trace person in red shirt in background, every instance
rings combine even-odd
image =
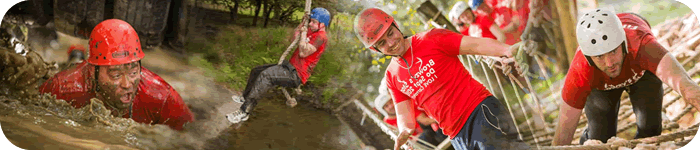
[[[458,1],[452,8],[448,16],[450,20],[452,20],[453,25],[455,25],[460,33],[474,37],[480,37],[493,39],[497,40],[501,42],[505,42],[505,36],[500,28],[495,24],[492,19],[485,16],[475,16],[470,7],[466,3],[462,1]]]
[[[433,29],[406,38],[399,30],[392,16],[377,8],[370,8],[362,11],[356,16],[354,27],[356,34],[365,47],[393,57],[386,71],[387,85],[391,93],[398,119],[399,136],[395,141],[395,149],[399,149],[408,139],[415,130],[416,119],[414,115],[414,106],[424,110],[427,116],[437,121],[444,134],[450,136],[452,145],[456,149],[528,149],[529,146],[517,138],[517,132],[510,116],[506,112],[505,107],[480,83],[472,78],[469,72],[465,69],[457,56],[467,54],[513,58],[514,54],[518,54],[516,62],[521,63],[522,55],[528,55],[521,51],[521,43],[511,46],[492,39],[469,37],[444,29]]]
[[[316,65],[320,59],[321,55],[326,49],[327,40],[325,29],[330,21],[330,14],[325,8],[315,8],[311,10],[308,27],[307,35],[303,36],[297,48],[288,62],[286,60],[282,65],[272,64],[263,65],[253,68],[250,73],[245,90],[243,92],[243,99],[233,99],[243,104],[240,109],[225,116],[231,123],[239,123],[248,119],[249,115],[263,94],[264,94],[271,88],[275,86],[296,87],[306,83]],[[294,34],[296,38],[304,29],[302,25],[299,25]],[[293,106],[297,104],[289,104]]]
[[[505,42],[507,44],[513,44],[520,41],[520,36],[526,25],[527,17],[528,16],[527,12],[522,12],[526,14],[520,14],[512,9],[507,4],[511,1],[505,1],[489,0],[484,3],[484,0],[469,0],[469,6],[473,11],[477,18],[482,17],[489,18],[500,30],[502,35],[504,39],[499,41]]]
[[[663,83],[667,85],[682,96],[685,101],[696,109],[700,108],[700,86],[691,80],[682,66],[668,50],[659,44],[653,35],[649,24],[641,17],[635,14],[627,13],[621,13],[617,14],[612,11],[598,9],[585,14],[578,20],[576,32],[579,47],[572,61],[571,66],[567,73],[561,95],[564,102],[560,104],[560,112],[555,135],[552,145],[567,145],[571,142],[583,109],[585,108],[588,121],[588,126],[581,136],[579,143],[583,144],[586,140],[594,139],[604,142],[616,134],[621,92],[626,91],[629,95],[637,121],[637,133],[635,138],[642,138],[660,135],[662,128]]]
[[[444,140],[447,136],[442,133],[437,124],[434,120],[427,117],[425,113],[414,106],[414,111],[417,123],[415,127],[417,131],[413,133],[414,136],[418,135],[420,139],[429,143],[433,145],[437,145]],[[386,84],[386,78],[383,78],[379,87],[379,95],[374,99],[374,104],[377,109],[384,117],[383,121],[392,126],[398,127],[397,122],[396,113],[393,101],[391,101],[391,97],[388,91],[388,88]]]
[[[89,55],[87,61],[79,64],[73,68],[60,72],[45,82],[39,89],[40,93],[49,93],[55,95],[57,99],[63,99],[76,108],[80,108],[90,104],[90,98],[96,98],[102,100],[107,109],[111,110],[113,116],[128,118],[140,123],[157,124],[164,124],[181,131],[186,123],[194,121],[193,115],[178,93],[169,84],[156,74],[141,66],[140,60],[145,56],[140,44],[138,34],[128,23],[117,19],[109,19],[100,23],[92,30],[89,41]]]

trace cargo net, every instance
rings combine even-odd
[[[515,123],[520,139],[537,149],[616,149],[620,148],[665,149],[677,149],[687,144],[697,132],[699,124],[690,125],[689,127],[681,128],[678,122],[682,117],[689,113],[694,113],[692,105],[682,102],[678,102],[682,97],[664,84],[664,95],[662,115],[663,132],[658,136],[636,139],[626,139],[618,137],[612,137],[604,143],[597,140],[586,140],[583,145],[578,145],[578,140],[573,140],[570,146],[550,146],[554,135],[558,116],[549,114],[558,114],[558,107],[561,102],[561,90],[563,83],[563,78],[553,82],[542,60],[553,60],[540,52],[535,52],[533,57],[535,65],[540,68],[538,72],[530,74],[524,73],[521,78],[510,74],[506,75],[500,74],[499,66],[493,66],[500,58],[477,56],[465,56],[461,57],[466,68],[479,80],[495,95],[500,92],[509,112]],[[699,73],[700,67],[700,60],[698,53],[700,49],[700,26],[695,15],[691,13],[680,18],[669,20],[653,28],[654,35],[656,35],[660,43],[681,62],[682,66],[693,66],[686,72],[696,84],[700,81]],[[619,109],[617,135],[636,127],[636,117],[631,117],[634,113],[628,94],[623,94]],[[521,39],[528,40],[527,34],[532,26],[542,27],[547,35],[545,40],[550,48],[555,44],[552,34],[555,24],[540,17],[532,17],[536,11],[532,11],[530,18],[535,20],[529,22]],[[573,139],[579,139],[588,120],[583,112]],[[548,91],[538,93],[532,85],[543,85],[547,85]],[[510,81],[513,91],[504,90],[508,85],[504,84],[505,80]],[[538,84],[533,84],[532,80],[541,80]],[[525,117],[524,122],[517,119]],[[520,92],[528,93],[521,96]],[[484,62],[475,64],[475,61]]]
[[[503,74],[502,66],[494,65],[502,58],[471,55],[459,56],[466,69],[490,91],[503,102],[507,105],[509,114],[515,123],[519,138],[535,149],[623,149],[627,148],[656,149],[677,149],[690,142],[698,130],[699,123],[683,128],[677,123],[682,117],[694,112],[691,105],[684,102],[678,102],[682,97],[664,84],[664,95],[662,115],[663,132],[658,136],[636,139],[626,139],[618,137],[612,137],[606,143],[596,140],[589,140],[580,145],[578,141],[587,123],[587,118],[583,112],[572,141],[573,145],[561,146],[550,146],[554,137],[558,115],[549,115],[558,113],[558,107],[561,102],[561,90],[563,83],[564,71],[555,71],[544,66],[554,66],[556,60],[535,49],[530,65],[537,67],[536,71],[522,75]],[[652,28],[659,42],[677,58],[694,82],[700,82],[700,59],[698,53],[700,53],[700,26],[695,15],[689,13],[683,17],[669,20]],[[535,8],[530,12],[528,23],[521,36],[521,40],[539,40],[549,50],[560,50],[555,38],[562,35],[555,35],[555,31],[559,31],[559,25],[541,16],[542,8]],[[636,126],[636,117],[630,117],[634,114],[628,94],[623,94],[619,109],[617,134],[627,131]],[[358,107],[388,135],[394,140],[398,133],[378,118],[375,113],[371,111],[359,102],[355,102]],[[410,141],[401,148],[412,147],[416,149],[446,149],[451,146],[448,138],[436,146],[420,140]],[[531,32],[538,32],[541,36],[529,36]],[[542,92],[537,92],[536,88],[547,88]],[[552,74],[552,72],[559,72],[559,74]],[[552,78],[558,75],[559,79]],[[533,28],[541,28],[536,31]],[[688,65],[693,67],[688,69]]]

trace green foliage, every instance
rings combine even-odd
[[[245,86],[250,70],[256,66],[267,64],[273,64],[278,62],[279,58],[289,45],[291,45],[293,29],[288,27],[256,28],[246,28],[235,26],[219,26],[218,36],[209,40],[201,41],[190,40],[187,45],[187,49],[198,49],[202,51],[196,56],[190,58],[190,63],[200,67],[206,74],[215,78],[218,82],[227,83],[229,87],[235,90],[243,90]],[[306,84],[313,84],[322,90],[323,103],[334,102],[338,99],[340,95],[348,93],[348,89],[345,89],[344,85],[351,84],[356,80],[366,75],[354,66],[361,66],[363,62],[357,61],[359,56],[351,52],[358,50],[360,44],[354,36],[346,36],[351,34],[352,28],[344,26],[333,26],[326,30],[328,39],[329,39],[325,50]],[[341,14],[339,18],[349,18],[346,14]],[[290,54],[287,59],[292,56]]]
[[[688,13],[692,13],[689,7],[677,1],[667,0],[632,0],[626,1],[604,0],[599,0],[599,6],[606,6],[610,5],[618,12],[633,12],[645,17],[651,26],[654,26],[668,20],[686,15]]]

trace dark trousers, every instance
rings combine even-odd
[[[418,138],[427,142],[435,146],[436,146],[446,139],[447,138],[449,138],[447,136],[443,134],[441,129],[439,129],[436,131],[434,131],[430,125],[424,125],[420,124],[420,128],[421,127],[423,131],[421,134]]]
[[[292,65],[285,61],[284,63],[279,65],[275,64],[269,64],[255,67],[251,70],[243,95],[245,102],[241,105],[241,109],[248,113],[250,113],[257,104],[257,102],[261,97],[264,94],[271,88],[275,86],[292,87],[298,87],[301,83],[301,81],[297,74],[296,69]]]
[[[518,134],[511,117],[509,116],[507,111],[495,97],[491,96],[481,102],[473,111],[460,131],[451,141],[453,147],[457,150],[477,150],[526,149],[530,149],[530,147],[525,143],[518,139]]]
[[[637,119],[637,133],[635,138],[642,138],[660,135],[662,129],[661,116],[663,92],[662,83],[660,79],[650,72],[646,72],[637,82],[627,87],[623,88],[604,91],[594,89],[587,98],[585,106],[585,110],[588,120],[588,128],[583,132],[579,143],[583,144],[587,139],[594,139],[606,142],[611,137],[616,135],[618,115],[620,104],[620,98],[623,91],[628,91],[634,112]]]

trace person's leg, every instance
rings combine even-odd
[[[637,118],[637,133],[634,139],[649,137],[659,135],[662,131],[662,117],[661,117],[663,94],[663,84],[661,80],[650,72],[646,72],[638,82],[628,87],[628,90],[630,95],[630,99],[633,106],[634,113]]]
[[[258,66],[252,69],[251,70],[249,74],[249,78],[247,79],[247,83],[245,88],[242,94],[243,97],[247,99],[248,95],[250,92],[261,72],[268,68],[272,66],[274,66],[277,64],[267,64],[265,65]]]
[[[296,74],[295,74],[287,68],[281,65],[276,65],[267,68],[261,72],[255,80],[253,85],[250,89],[249,93],[246,95],[244,104],[241,106],[241,110],[247,113],[251,112],[253,108],[257,104],[257,100],[272,87],[276,86],[295,87],[299,85],[298,78]]]
[[[580,138],[579,144],[583,144],[586,140],[593,139],[599,140],[605,143],[611,137],[616,135],[617,122],[620,100],[621,95],[624,89],[616,89],[612,90],[604,91],[593,89],[587,98],[585,106],[585,111],[588,121],[588,127],[584,131]]]
[[[422,127],[423,132],[419,135],[419,139],[420,139],[429,143],[432,145],[437,146],[437,144],[440,144],[438,143],[443,141],[436,141],[436,132],[431,129],[430,125],[424,125],[420,124],[421,129]]]
[[[518,134],[514,127],[512,120],[500,103],[495,97],[489,97],[480,103],[473,111],[463,128],[453,140],[451,141],[455,149],[478,149],[482,150],[501,149],[530,149],[530,146],[517,138]]]
[[[251,72],[251,77],[249,78],[249,82],[244,93],[244,101],[239,110],[233,113],[226,116],[229,121],[234,123],[238,123],[242,121],[246,121],[249,114],[257,104],[257,102],[265,92],[276,85],[280,86],[291,87],[295,87],[300,84],[299,79],[294,71],[287,67],[280,65],[275,65],[266,68],[258,73],[261,68],[257,68]],[[257,76],[253,76],[257,73],[258,74]]]

